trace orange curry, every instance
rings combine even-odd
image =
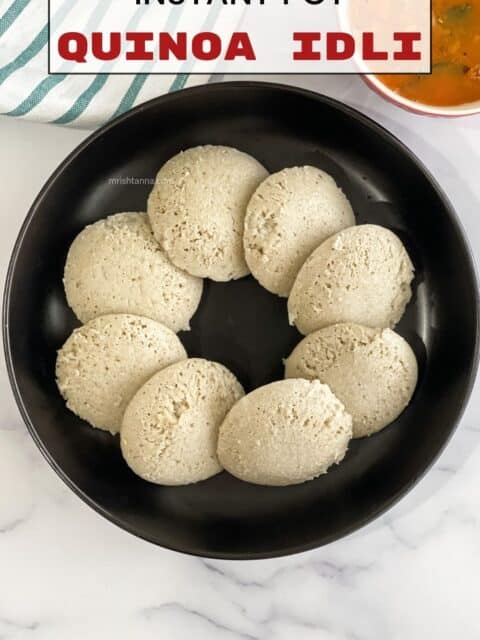
[[[441,106],[458,105],[480,100],[480,0],[433,0],[433,65],[431,75],[384,75],[380,77],[383,83],[406,98],[426,104]]]

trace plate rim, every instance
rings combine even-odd
[[[466,231],[453,205],[435,177],[413,151],[392,132],[362,112],[338,100],[315,91],[280,83],[247,80],[205,84],[162,95],[145,102],[104,124],[89,135],[66,156],[47,179],[29,209],[21,226],[12,249],[5,279],[2,309],[2,331],[5,361],[9,380],[18,409],[30,435],[43,456],[55,472],[73,493],[96,512],[118,527],[137,537],[162,548],[196,557],[224,560],[256,560],[283,557],[313,550],[342,539],[360,530],[387,512],[411,491],[414,486],[428,473],[447,446],[458,427],[470,399],[477,373],[480,353],[479,278],[475,260]],[[468,382],[464,390],[460,408],[447,436],[436,449],[421,470],[376,509],[356,522],[316,541],[284,546],[267,551],[219,552],[159,542],[152,537],[139,532],[127,522],[115,516],[91,498],[71,480],[47,449],[39,435],[19,391],[13,358],[8,318],[11,302],[11,290],[18,257],[30,224],[46,195],[68,166],[95,141],[120,124],[155,106],[182,100],[184,96],[200,93],[208,93],[231,89],[264,89],[288,93],[325,104],[360,122],[399,148],[426,178],[442,202],[450,221],[455,227],[468,261],[473,283],[475,330],[473,355],[468,372]]]

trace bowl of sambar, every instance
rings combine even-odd
[[[397,74],[364,76],[367,83],[384,97],[405,108],[418,113],[440,116],[461,116],[480,113],[480,0],[432,0],[432,72],[428,74]]]

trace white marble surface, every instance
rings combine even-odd
[[[241,640],[425,640],[480,639],[478,580],[480,573],[480,391],[478,384],[456,435],[429,475],[388,514],[352,536],[317,551],[282,559],[241,563],[201,560],[166,551],[131,536],[98,516],[67,489],[35,448],[16,409],[2,363],[0,394],[0,640],[78,640],[114,638],[118,640]],[[357,77],[308,78],[290,76],[283,81],[319,90],[339,98],[369,114],[405,141],[431,169],[456,206],[478,259],[480,251],[480,117],[454,121],[424,119],[398,110],[371,93]],[[0,263],[2,282],[13,242],[30,202],[52,170],[87,133],[0,118]]]

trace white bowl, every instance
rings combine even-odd
[[[461,117],[471,115],[480,114],[480,100],[464,104],[448,106],[440,106],[430,105],[414,101],[404,97],[383,84],[378,75],[368,73],[368,68],[364,61],[360,60],[357,55],[355,59],[359,73],[363,78],[366,84],[385,99],[398,106],[413,113],[434,117]],[[351,8],[350,3],[344,3],[337,6],[340,29],[349,32],[351,29],[351,25],[349,12]]]

